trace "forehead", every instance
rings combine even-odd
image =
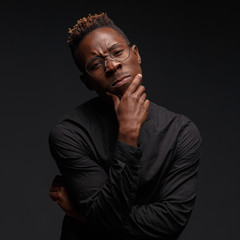
[[[125,38],[118,32],[111,28],[105,27],[104,28],[100,28],[93,31],[87,34],[82,40],[79,45],[77,49],[77,55],[79,55],[81,59],[81,60],[85,61],[90,58],[97,55],[105,53],[112,45],[118,42],[126,42]]]

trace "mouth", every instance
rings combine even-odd
[[[114,80],[112,84],[112,87],[115,88],[119,87],[128,83],[131,79],[131,75],[126,75],[122,76]]]

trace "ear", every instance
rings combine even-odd
[[[139,53],[138,49],[136,45],[132,45],[132,47],[131,47],[133,52],[136,56],[137,57],[137,61],[138,61],[140,65],[141,63],[141,57]]]
[[[81,74],[80,77],[80,79],[85,85],[89,90],[93,90],[93,88],[90,82],[90,81],[85,74]]]

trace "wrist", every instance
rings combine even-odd
[[[137,146],[138,139],[139,135],[140,128],[138,129],[139,128],[133,129],[128,129],[123,127],[119,127],[118,137],[118,141],[119,139],[120,141],[133,146]]]

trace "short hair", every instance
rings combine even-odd
[[[123,31],[117,26],[115,24],[108,16],[106,13],[101,13],[99,14],[95,14],[93,15],[89,14],[88,17],[84,17],[78,20],[76,24],[74,25],[72,29],[70,27],[68,32],[69,34],[67,41],[68,44],[71,50],[74,61],[81,71],[83,70],[79,63],[78,63],[75,52],[79,44],[86,35],[92,31],[99,28],[107,27],[111,28],[123,36],[124,40],[125,38],[128,43],[129,41],[127,37]]]

